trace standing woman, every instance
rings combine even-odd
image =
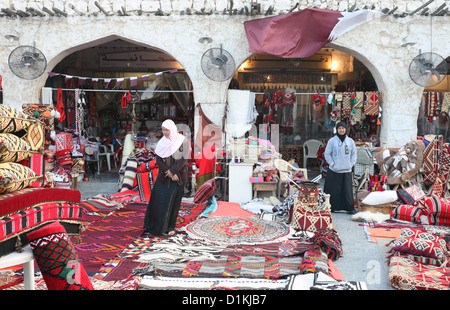
[[[158,169],[158,173],[147,209],[144,221],[144,227],[147,233],[157,235],[166,234],[173,235],[175,232],[175,226],[182,198],[184,191],[184,187],[187,181],[187,161],[189,154],[189,146],[187,140],[182,134],[178,133],[175,123],[171,120],[167,120],[162,123],[162,130],[163,136],[158,143],[155,149],[156,157],[156,162]]]
[[[357,156],[355,143],[353,139],[347,136],[347,130],[345,122],[339,122],[336,126],[337,133],[328,141],[324,155],[329,167],[325,179],[324,192],[330,195],[331,211],[345,211],[349,214],[355,214],[352,180],[352,168],[356,162]]]

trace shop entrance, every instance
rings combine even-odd
[[[55,130],[75,131],[89,137],[99,138],[103,142],[122,143],[126,133],[132,133],[140,143],[156,143],[160,137],[160,124],[166,119],[172,119],[177,123],[183,123],[192,126],[193,97],[191,81],[180,63],[171,56],[160,50],[145,46],[138,45],[121,39],[117,39],[75,52],[64,58],[50,73],[43,90],[50,92],[49,97],[55,107],[62,102],[66,118],[60,122],[55,120]]]
[[[240,90],[249,90],[255,93],[255,105],[258,112],[256,127],[260,128],[259,124],[278,125],[279,131],[279,146],[283,159],[290,160],[294,159],[299,166],[303,167],[303,144],[310,139],[321,141],[325,145],[327,140],[333,135],[333,129],[338,120],[344,120],[348,125],[350,130],[349,135],[358,143],[368,143],[373,146],[379,146],[381,95],[374,78],[368,68],[360,61],[350,54],[331,48],[323,48],[308,58],[282,58],[270,55],[256,54],[245,61],[234,75]],[[308,161],[308,168],[314,164],[314,160]],[[367,109],[370,100],[373,107]],[[316,166],[320,163],[316,159]]]

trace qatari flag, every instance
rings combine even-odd
[[[299,11],[266,18],[258,19],[244,22],[244,26],[249,46],[249,51],[253,53],[265,54],[269,54],[285,58],[302,58],[311,56],[319,50],[325,45],[346,32],[366,22],[385,14],[369,10],[359,10],[355,12],[342,12],[330,10],[312,8],[308,8]]]

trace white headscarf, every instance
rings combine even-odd
[[[170,131],[170,135],[167,139],[164,135],[159,141],[155,149],[155,153],[162,158],[166,158],[172,155],[179,149],[183,142],[185,138],[183,135],[178,133],[177,128],[175,124],[172,120],[165,120],[162,124],[162,126]]]

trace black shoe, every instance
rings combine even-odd
[[[347,211],[347,214],[351,214],[352,215],[358,213],[354,210],[350,210],[352,211]]]

